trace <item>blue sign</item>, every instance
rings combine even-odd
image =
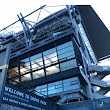
[[[3,103],[5,103],[17,106],[31,110],[58,110],[57,107],[58,105],[53,103],[51,100],[43,98],[29,92],[25,91],[25,92],[13,87],[14,86],[8,85],[6,83],[4,90],[4,94],[2,100]]]

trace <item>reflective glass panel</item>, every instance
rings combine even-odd
[[[74,49],[72,43],[72,41],[71,41],[69,42],[68,42],[59,46],[57,46],[57,50],[58,56],[59,61],[62,61],[70,59],[75,57]]]
[[[46,68],[46,75],[48,75],[56,73],[60,71],[59,69],[59,65],[56,65]]]
[[[35,55],[31,57],[30,57],[32,68],[32,70],[36,70],[44,67],[43,66],[42,54],[41,53],[36,55]]]
[[[43,52],[43,54],[44,56],[52,53],[56,52],[56,50],[57,49],[54,48],[50,49],[46,51]]]
[[[21,77],[21,81],[23,82],[31,80],[31,76],[29,72],[28,74],[26,74],[22,76]]]
[[[69,46],[70,46],[74,45],[72,43],[72,41],[65,43],[59,46],[57,46],[57,50],[60,50]]]
[[[49,65],[57,63],[58,61],[56,50],[57,49],[53,48],[44,52],[43,53],[45,66],[49,66]]]
[[[49,95],[61,92],[63,92],[63,88],[59,88],[57,89],[49,90],[48,93]]]
[[[17,78],[14,78],[10,80],[9,79],[9,83],[14,84],[18,84],[19,82],[19,77],[15,77]]]
[[[30,65],[29,58],[27,58],[20,61],[20,73],[23,74],[30,71]]]
[[[15,67],[8,70],[9,79],[10,78],[20,75],[18,73],[18,67]]]
[[[38,78],[46,76],[44,74],[44,70],[42,69],[43,70],[39,70],[32,73],[33,75],[33,79],[37,79]]]
[[[77,67],[76,60],[74,59],[72,60],[70,60],[63,63],[60,63],[60,67],[61,71],[64,71],[72,68]]]
[[[39,91],[35,93],[40,96],[43,96],[42,94],[47,95],[47,84],[46,85],[39,86],[35,88],[36,91]],[[38,92],[39,92],[39,93]]]

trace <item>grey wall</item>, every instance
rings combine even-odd
[[[28,110],[26,109],[25,109],[11,105],[2,103],[0,109],[1,110]]]
[[[79,102],[69,104],[61,105],[62,109],[60,110],[110,110],[110,98],[105,98],[103,99],[91,100]]]

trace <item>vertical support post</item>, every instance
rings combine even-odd
[[[20,23],[21,22],[24,32],[24,36],[26,44],[26,47],[28,47],[28,41],[26,33],[26,30],[22,20],[22,19],[24,19],[19,17],[21,16],[17,15],[19,19]]]
[[[1,106],[3,94],[6,81],[7,74],[9,63],[10,56],[11,50],[11,45],[13,44],[8,44],[0,48],[0,104]]]
[[[75,34],[75,37],[73,38],[75,41],[81,53],[83,64],[84,68],[85,76],[87,80],[86,90],[87,92],[88,98],[93,99],[92,95],[91,84],[88,77],[87,70],[87,66],[85,60],[86,62],[85,58],[86,60],[86,56],[85,56],[81,46],[80,43],[79,36],[80,38],[79,34],[79,30],[78,25],[75,18],[77,17],[77,15],[74,11],[74,7],[72,6],[67,5],[67,7],[70,19],[71,19],[72,25],[73,30]],[[86,50],[85,44],[84,46],[85,50]],[[72,16],[71,9],[73,13],[73,14]],[[87,52],[86,55],[88,55]]]
[[[20,12],[20,16],[18,15],[17,15],[19,19],[19,20],[21,23],[24,31],[24,35],[26,43],[26,45],[27,47],[32,45],[32,40],[33,36],[32,33],[31,33],[29,28],[22,14]],[[20,17],[21,15],[21,19]]]

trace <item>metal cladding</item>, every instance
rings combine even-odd
[[[77,8],[78,7],[80,14],[82,18],[82,20],[85,30],[88,35],[88,39],[89,39],[95,53],[98,60],[100,60],[100,59],[109,55],[110,55],[110,48],[109,50],[110,44],[110,33],[109,31],[101,20],[91,6],[87,5],[81,5],[79,6],[78,4]]]

